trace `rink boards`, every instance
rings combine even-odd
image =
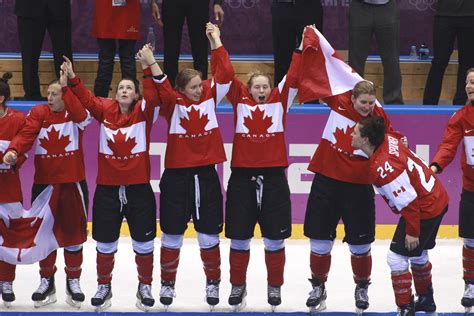
[[[314,174],[306,169],[320,139],[329,113],[328,108],[322,105],[293,105],[287,118],[286,130],[287,150],[289,162],[287,173],[291,193],[292,208],[293,238],[303,238],[302,227],[307,200]],[[433,107],[405,105],[401,106],[384,106],[394,128],[407,136],[410,144],[410,148],[427,162],[432,158],[442,137],[448,118],[460,107],[448,106]],[[450,206],[441,226],[439,237],[444,238],[457,238],[457,232],[459,196],[462,189],[462,182],[459,157],[460,153],[439,177],[450,197]],[[166,146],[167,123],[160,117],[152,130],[150,152],[152,166],[151,175],[151,183],[158,200],[159,196],[159,183],[161,175],[164,170],[164,157]],[[232,152],[234,117],[230,105],[218,106],[218,120],[228,161],[216,166],[225,193],[230,173],[230,160]],[[95,185],[95,178],[97,174],[98,123],[94,122],[86,129],[84,140],[86,173],[91,203]],[[381,198],[376,196],[377,239],[391,238],[399,216],[392,213]],[[34,172],[33,159],[29,158],[22,168],[22,183],[25,205],[29,208],[30,193]],[[17,102],[13,105],[26,112],[33,104]],[[123,225],[123,236],[128,234],[126,225]],[[187,236],[195,236],[191,228]],[[91,210],[89,210],[89,219],[91,219]],[[340,225],[339,232],[344,228]]]

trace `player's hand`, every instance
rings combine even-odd
[[[438,167],[435,165],[431,165],[430,168],[434,173],[438,173],[439,171]]]
[[[411,251],[415,249],[419,244],[419,237],[414,237],[407,234],[405,240],[405,246],[408,251]]]
[[[7,165],[15,165],[17,161],[18,157],[18,155],[15,151],[11,150],[6,153],[5,154],[3,158],[3,163],[5,163]]]

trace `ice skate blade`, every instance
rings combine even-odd
[[[94,306],[95,308],[95,312],[102,312],[106,310],[111,307],[112,303],[111,305],[111,300],[109,299],[104,302],[104,304],[98,306]]]
[[[365,310],[365,309],[358,308],[357,307],[355,311],[356,315],[360,316],[364,314]]]
[[[34,307],[36,308],[40,308],[44,306],[52,304],[57,302],[57,299],[55,294],[52,294],[48,296],[47,297],[45,300],[41,301],[34,301]]]
[[[246,302],[245,298],[244,298],[241,303],[236,305],[232,305],[232,308],[233,312],[238,312],[242,311],[245,307],[246,306]]]
[[[169,309],[171,305],[167,305],[163,304],[164,310],[164,312],[168,312]]]
[[[212,312],[214,311],[216,305],[209,305],[209,311]]]
[[[82,308],[81,307],[82,302],[78,301],[74,301],[71,296],[67,295],[66,299],[66,303],[72,307],[78,309]]]
[[[321,301],[321,303],[319,305],[310,307],[309,310],[310,314],[316,314],[326,309],[326,305],[325,301]]]
[[[7,309],[11,308],[12,304],[12,302],[9,302],[3,301],[3,304]]]
[[[468,316],[469,314],[470,316],[474,314],[474,311],[472,306],[470,307],[465,307],[465,311],[464,315]]]
[[[136,303],[136,307],[140,310],[144,312],[149,312],[152,308],[154,306],[149,306],[145,305],[140,301],[142,300],[137,299]]]
[[[279,306],[277,305],[271,305],[270,304],[272,313],[274,313],[275,312],[277,307]]]

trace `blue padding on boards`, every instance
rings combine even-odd
[[[457,106],[431,106],[409,105],[385,105],[383,108],[387,114],[406,114],[429,115],[451,115],[461,107]],[[322,114],[329,113],[329,109],[327,106],[319,104],[294,104],[290,109],[290,113],[303,114]],[[33,106],[39,103],[48,103],[45,101],[41,102],[37,101],[10,101],[6,104],[15,109],[22,111],[28,111]],[[220,103],[217,108],[217,113],[229,113],[233,111],[231,105],[227,103]]]

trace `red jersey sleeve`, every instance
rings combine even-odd
[[[38,134],[41,129],[44,118],[44,114],[41,107],[35,106],[31,110],[27,116],[23,128],[19,132],[12,140],[9,146],[8,150],[13,150],[20,154],[25,154],[31,148],[35,141]]]
[[[463,115],[458,110],[449,120],[446,128],[441,142],[438,147],[438,149],[431,163],[435,163],[443,169],[451,163],[455,156],[459,144],[463,138],[463,129],[462,122]]]
[[[297,86],[298,88],[298,77],[301,58],[301,53],[295,51],[292,56],[292,60],[288,71],[286,75],[279,84],[278,86],[281,97],[282,104],[286,111],[288,111],[292,104],[296,96],[298,91]]]
[[[168,119],[171,115],[176,104],[177,94],[172,87],[169,81],[166,76],[159,80],[154,80],[156,90],[157,90],[159,98],[161,102],[160,111],[160,115]]]
[[[88,110],[89,110],[93,117],[99,121],[102,121],[103,111],[104,106],[103,102],[103,98],[97,97],[94,96],[91,91],[86,88],[81,80],[77,76],[69,81],[72,85],[71,89],[77,97],[82,105]]]
[[[62,98],[64,102],[66,110],[74,123],[78,123],[81,128],[82,129],[91,122],[91,118],[89,112],[84,108],[79,100],[71,90],[69,87],[63,87],[62,90]]]
[[[159,95],[152,78],[151,77],[151,70],[148,68],[146,68],[143,73],[144,73],[144,77],[142,82],[143,88],[143,96],[144,102],[142,102],[142,106],[144,103],[144,110],[146,114],[146,117],[149,122],[154,122],[156,121],[159,109],[160,101]]]
[[[234,79],[235,73],[230,60],[228,53],[223,46],[211,51],[211,71],[213,75],[213,78],[211,82],[211,86],[216,105],[225,97],[229,90],[233,79]]]

